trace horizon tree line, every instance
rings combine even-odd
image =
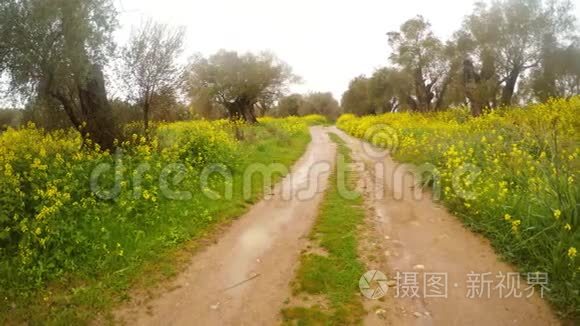
[[[477,2],[472,12],[465,17],[460,28],[446,42],[435,36],[427,19],[422,16],[417,16],[404,22],[398,30],[387,33],[391,53],[388,66],[375,71],[370,77],[358,76],[351,81],[341,100],[343,111],[361,115],[408,110],[418,112],[438,111],[450,107],[463,105],[468,106],[475,117],[482,114],[484,109],[545,100],[551,97],[568,97],[580,94],[580,36],[573,11],[573,3],[568,0],[501,0],[490,3]]]
[[[134,28],[127,43],[120,46],[113,40],[113,32],[119,27],[118,16],[112,0],[5,0],[0,3],[0,79],[8,81],[11,95],[25,99],[27,108],[21,116],[31,120],[36,119],[58,127],[71,126],[106,151],[115,148],[114,140],[123,137],[121,125],[128,121],[141,120],[143,132],[148,135],[151,119],[162,120],[182,119],[197,116],[212,118],[224,117],[256,124],[258,116],[267,114],[280,116],[319,113],[334,119],[343,111],[362,115],[406,110],[428,112],[461,105],[468,105],[475,117],[486,108],[544,100],[553,96],[565,97],[580,94],[580,39],[570,0],[500,0],[490,4],[478,3],[449,40],[444,41],[435,36],[428,21],[420,15],[407,21],[397,30],[386,34],[392,51],[387,66],[376,71],[370,77],[360,76],[352,80],[339,105],[330,93],[294,94],[287,96],[289,85],[300,80],[288,65],[271,53],[241,53],[223,50],[209,56],[193,55],[186,64],[181,59],[184,49],[185,30],[148,20]],[[4,113],[5,119],[13,122],[15,117]],[[121,96],[113,96],[116,87],[121,90]]]
[[[184,29],[172,27],[149,20],[134,28],[127,43],[120,47],[114,42],[113,33],[119,26],[118,14],[112,0],[5,0],[0,3],[0,79],[8,81],[8,96],[24,98],[27,108],[22,115],[4,111],[1,117],[11,123],[18,117],[40,120],[56,127],[72,126],[86,138],[106,150],[115,148],[115,139],[122,139],[121,123],[133,120],[140,112],[144,134],[148,134],[150,117],[170,105],[177,113],[165,112],[161,115],[176,118],[193,116],[183,104],[188,97],[194,106],[204,101],[221,116],[225,115],[231,119],[257,123],[256,115],[267,112],[287,90],[289,84],[299,80],[288,65],[271,53],[245,54],[223,50],[206,58],[199,55],[192,56],[187,64],[180,63],[185,35]],[[111,98],[112,84],[124,93],[121,97]],[[109,73],[116,83],[108,83]]]

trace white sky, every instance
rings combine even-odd
[[[388,63],[389,51],[386,32],[398,29],[402,23],[418,14],[425,16],[431,23],[434,31],[439,38],[446,39],[460,27],[463,17],[472,11],[474,0],[285,0],[114,0],[119,11],[121,28],[117,33],[118,44],[123,44],[129,36],[132,26],[138,26],[142,20],[149,18],[168,24],[187,27],[185,58],[197,52],[207,56],[221,49],[257,52],[268,49],[293,67],[295,73],[303,78],[302,84],[294,85],[291,91],[303,93],[310,91],[331,91],[339,102],[350,80],[359,75],[372,73],[375,69]],[[580,19],[580,0],[572,0],[575,4],[575,13]]]
[[[445,39],[459,28],[464,16],[471,12],[475,0],[348,0],[286,0],[115,0],[119,9],[121,28],[117,35],[121,45],[129,34],[132,25],[137,26],[143,19],[150,18],[169,24],[185,26],[187,30],[185,56],[198,52],[208,56],[220,49],[257,52],[268,49],[293,67],[295,73],[303,78],[303,83],[292,87],[292,91],[300,92],[317,91],[331,91],[339,101],[351,78],[361,74],[370,74],[374,69],[387,63],[389,53],[386,32],[396,30],[406,20],[418,14],[425,16],[431,23],[436,35]],[[580,17],[580,0],[573,0],[576,5],[576,15]]]
[[[121,29],[118,33],[118,39],[121,44],[125,41],[133,25],[138,25],[144,19],[149,17],[164,23],[185,26],[187,30],[185,55],[189,56],[197,51],[207,56],[221,49],[258,52],[267,49],[292,66],[296,74],[302,77],[303,83],[292,87],[292,91],[300,92],[317,91],[331,91],[339,102],[350,80],[359,74],[370,74],[374,69],[387,63],[389,53],[386,32],[397,29],[406,20],[420,13],[431,21],[436,35],[446,38],[459,28],[463,16],[471,12],[474,0],[403,0],[399,1],[385,0],[358,0],[354,1],[328,0],[294,0],[288,1],[262,0],[116,0],[120,16]]]

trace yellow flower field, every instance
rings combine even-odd
[[[143,263],[182,242],[207,232],[211,225],[240,213],[248,202],[259,197],[262,190],[259,183],[252,188],[252,199],[242,198],[240,181],[244,167],[252,163],[280,163],[289,165],[301,155],[309,139],[308,125],[326,121],[321,115],[300,118],[264,119],[257,126],[223,120],[213,122],[202,120],[157,125],[149,140],[127,128],[126,138],[115,153],[104,152],[86,142],[73,129],[47,132],[32,125],[18,129],[10,129],[0,134],[0,273],[1,313],[13,303],[39,296],[51,299],[45,285],[54,280],[66,280],[71,277],[82,280],[97,279],[105,275],[127,281],[126,277]],[[233,198],[208,199],[204,192],[212,190],[217,193],[226,186],[226,181],[218,174],[210,176],[206,185],[200,184],[200,175],[206,166],[215,166],[231,173],[234,185]],[[66,300],[84,295],[76,292]]]
[[[468,110],[460,108],[431,114],[393,113],[375,116],[356,117],[352,115],[342,115],[337,125],[348,133],[389,149],[394,159],[419,165],[429,163],[436,167],[435,176],[429,181],[435,190],[440,189],[442,201],[471,228],[486,235],[504,258],[517,264],[523,272],[548,271],[550,279],[550,299],[565,312],[576,313],[580,312],[580,263],[577,253],[580,243],[579,220],[580,191],[577,180],[580,172],[580,96],[568,100],[557,99],[523,108],[507,108],[495,110],[477,118],[470,118]],[[465,171],[474,172],[469,179]]]

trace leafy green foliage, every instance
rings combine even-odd
[[[112,149],[114,140],[118,135],[106,93],[103,68],[113,53],[113,32],[117,26],[116,13],[111,0],[5,0],[0,5],[0,36],[0,73],[9,80],[13,93],[24,95],[31,103],[39,102],[55,110],[62,108],[75,128],[104,149]]]
[[[242,54],[232,51],[221,50],[208,58],[195,57],[189,67],[187,73],[187,89],[193,102],[201,97],[210,101],[214,108],[225,110],[230,118],[236,120],[240,119],[251,122],[257,122],[254,110],[259,103],[269,105],[282,96],[290,82],[295,81],[299,78],[292,74],[291,69],[288,65],[282,62],[272,54],[264,52],[257,55],[250,53]]]
[[[578,66],[578,31],[573,2],[566,0],[503,0],[490,3],[477,2],[473,10],[464,20],[462,25],[449,40],[442,40],[433,34],[429,20],[419,15],[404,22],[398,30],[387,33],[391,50],[390,65],[377,71],[372,77],[359,76],[352,80],[348,91],[344,93],[342,104],[344,111],[355,114],[378,113],[409,110],[421,112],[438,111],[452,106],[469,105],[474,116],[480,115],[484,109],[510,105],[514,103],[528,103],[535,99],[543,102],[551,97],[570,97],[578,94],[580,82]],[[377,103],[372,98],[379,98]]]
[[[314,92],[305,95],[297,94],[293,94],[282,98],[271,114],[278,117],[295,116],[319,115],[325,117],[330,120],[334,121],[340,114],[341,109],[338,103],[330,92]]]

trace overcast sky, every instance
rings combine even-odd
[[[430,21],[436,34],[443,39],[448,38],[459,27],[464,16],[472,11],[474,0],[355,0],[351,1],[331,0],[291,0],[287,1],[263,0],[115,0],[120,13],[121,29],[118,33],[118,41],[122,44],[128,36],[132,26],[138,25],[143,19],[152,18],[165,23],[185,26],[187,30],[186,39],[186,54],[201,53],[208,56],[220,49],[257,52],[268,49],[293,67],[295,73],[303,78],[303,83],[292,88],[295,92],[322,91],[331,91],[339,101],[350,80],[359,74],[370,74],[374,69],[387,63],[389,53],[386,32],[395,30],[406,20],[418,14],[422,15]]]

